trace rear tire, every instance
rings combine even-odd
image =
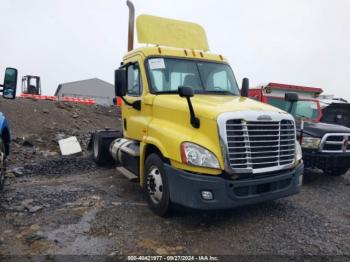
[[[114,164],[114,160],[111,156],[109,152],[109,147],[111,143],[111,141],[107,140],[102,137],[101,133],[95,133],[93,136],[92,146],[93,150],[93,158],[95,163],[99,166],[103,166],[112,165]]]
[[[171,209],[169,186],[163,162],[162,158],[157,154],[153,153],[146,158],[145,164],[145,168],[144,185],[144,189],[148,204],[151,210],[159,216],[164,217],[170,215]]]
[[[5,180],[6,164],[6,154],[5,145],[1,137],[0,140],[0,192],[3,189]]]
[[[337,168],[333,170],[323,170],[326,175],[333,176],[341,176],[346,174],[348,170],[348,168]]]

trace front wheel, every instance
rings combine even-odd
[[[337,169],[329,170],[323,170],[326,175],[333,176],[338,176],[345,175],[347,173],[348,169],[349,168],[335,168]]]
[[[155,213],[160,216],[164,217],[170,214],[171,206],[169,188],[168,182],[162,158],[157,154],[152,154],[147,157],[145,164],[145,177],[144,188],[149,207]]]
[[[4,186],[5,178],[6,166],[6,162],[5,146],[3,141],[0,137],[0,190],[2,190]]]

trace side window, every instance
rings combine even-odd
[[[133,65],[129,65],[127,69],[127,78],[128,83],[127,94],[131,96],[141,96],[142,92],[142,83],[140,75],[140,69],[138,64],[131,64]]]

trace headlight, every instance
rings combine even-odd
[[[300,145],[298,141],[296,141],[295,148],[296,161],[300,161],[302,158],[302,150]]]
[[[196,166],[214,168],[220,168],[219,162],[214,154],[208,150],[198,145],[192,143],[186,142],[185,142],[181,144],[181,155],[183,163],[184,163]]]
[[[302,145],[300,145],[304,148],[314,149],[318,149],[320,144],[321,139],[320,138],[316,138],[307,136],[304,135],[302,139]]]

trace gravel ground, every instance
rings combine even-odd
[[[350,174],[340,177],[330,177],[316,171],[306,170],[304,184],[300,194],[287,198],[223,212],[198,212],[182,209],[176,210],[172,217],[166,219],[155,216],[148,208],[138,185],[130,182],[122,176],[113,168],[108,169],[97,167],[87,153],[77,156],[61,158],[58,154],[53,154],[42,157],[43,146],[47,140],[52,141],[57,134],[57,130],[52,128],[53,132],[37,136],[45,142],[33,140],[33,146],[22,146],[23,141],[16,141],[18,147],[11,156],[7,184],[0,197],[0,260],[2,255],[151,255],[318,255],[334,255],[336,259],[350,259],[338,255],[350,255]],[[119,112],[109,112],[108,108],[105,121],[98,126],[89,126],[86,132],[81,131],[80,142],[87,145],[89,128],[102,128],[106,125],[112,126]],[[19,137],[28,135],[32,130],[19,124],[14,131]],[[57,142],[52,142],[49,152],[57,152]],[[65,132],[69,135],[76,129],[72,126]],[[26,162],[21,162],[25,154],[28,158]],[[84,109],[87,113],[83,115],[89,116],[89,109]],[[30,154],[35,148],[36,154]],[[44,117],[50,114],[42,113]]]

